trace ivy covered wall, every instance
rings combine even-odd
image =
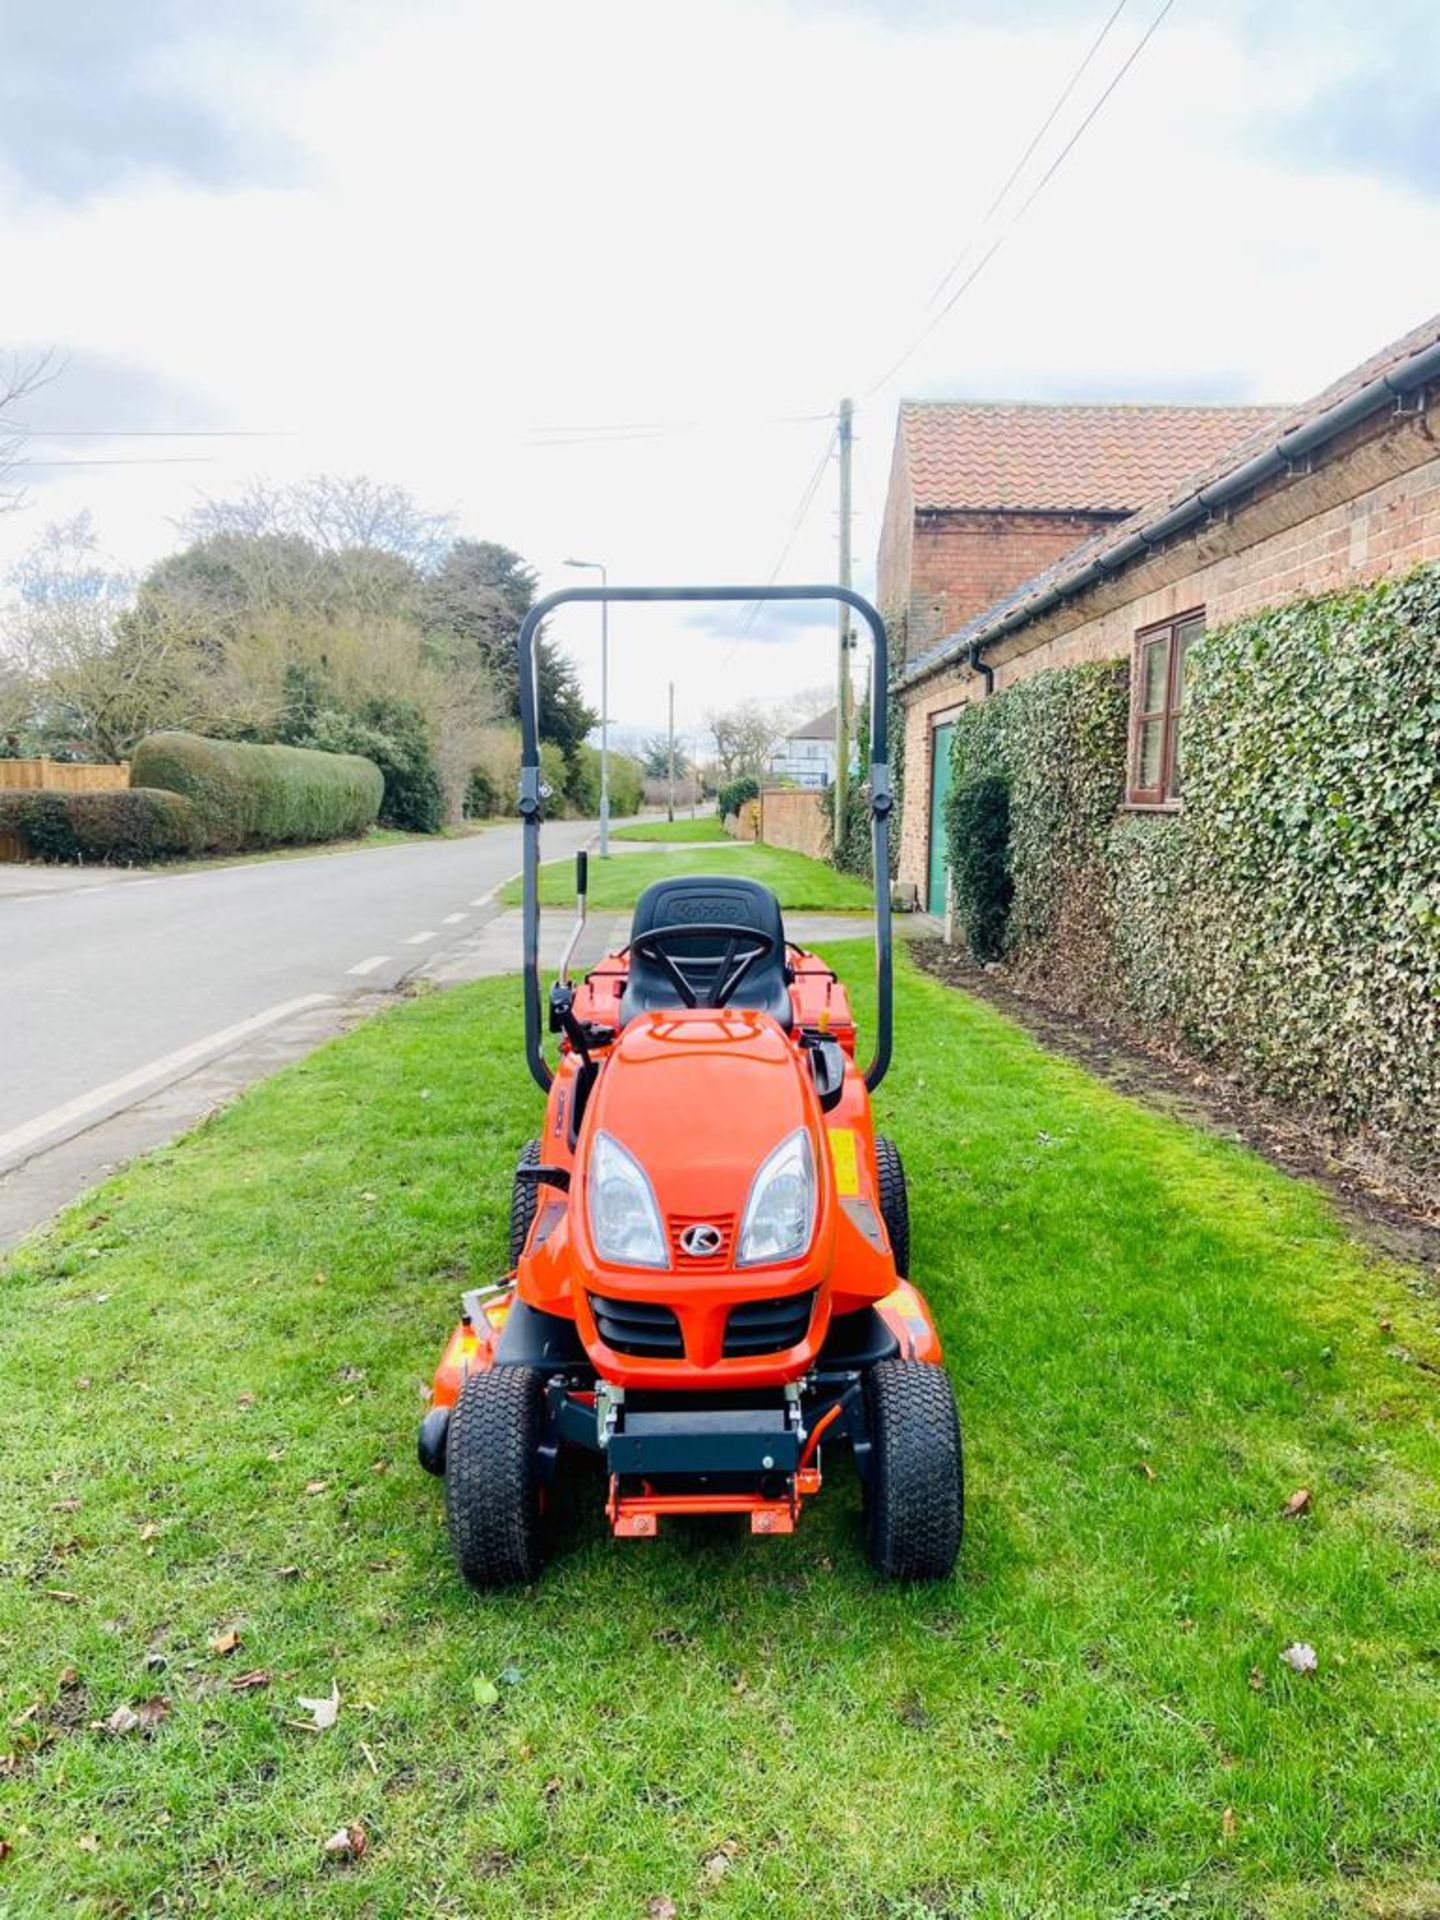
[[[1124,661],[1042,673],[964,711],[957,719],[949,838],[959,920],[973,931],[995,926],[997,891],[1008,895],[992,945],[1021,979],[1061,1003],[1145,1030],[1227,1067],[1255,1089],[1322,1111],[1332,1123],[1440,1174],[1440,569],[1424,568],[1398,581],[1288,604],[1209,632],[1192,648],[1184,720],[1185,808],[1175,815],[1124,812],[1129,670]]]

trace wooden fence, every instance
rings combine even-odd
[[[62,762],[42,757],[35,759],[0,759],[0,790],[45,790],[77,792],[112,791],[128,788],[130,781],[130,763],[107,764]]]
[[[0,759],[0,791],[48,791],[85,792],[122,790],[129,787],[130,763],[109,764],[61,762],[42,757],[28,760]],[[17,837],[0,829],[0,862],[20,861],[26,857],[24,848]]]

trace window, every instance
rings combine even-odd
[[[1129,800],[1134,805],[1161,805],[1179,800],[1182,791],[1180,721],[1184,705],[1186,665],[1190,644],[1204,629],[1203,611],[1193,611],[1162,625],[1144,629],[1136,636]]]

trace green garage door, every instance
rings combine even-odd
[[[931,805],[930,810],[928,911],[935,915],[943,915],[945,908],[946,853],[945,805],[951,788],[951,748],[954,730],[953,722],[934,727],[931,737]]]

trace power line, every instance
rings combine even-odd
[[[1174,0],[1164,1],[1142,36],[1024,200],[1018,210],[930,323],[923,328],[877,381],[864,393],[867,400],[887,384],[943,322],[977,280],[1059,169],[1134,64],[1174,4]]]
[[[75,459],[66,458],[51,460],[35,458],[24,458],[7,463],[12,468],[38,468],[48,470],[53,468],[127,466],[153,466],[215,464],[215,456],[122,456]]]
[[[982,233],[1009,193],[1037,148],[1067,102],[1129,0],[1119,0],[1054,102],[1050,110],[989,205],[961,254],[946,271],[931,295],[931,305],[943,294],[947,286],[972,252]]]
[[[45,441],[68,438],[94,439],[175,438],[266,438],[289,437],[289,430],[179,429],[51,429],[17,422],[12,430],[29,438]]]
[[[833,428],[826,439],[820,458],[803,491],[798,508],[779,556],[766,581],[767,586],[774,584],[782,570],[805,521],[825,473],[838,431]],[[722,672],[737,645],[748,636],[765,602],[757,600],[748,603],[743,612],[739,629],[719,664]]]

